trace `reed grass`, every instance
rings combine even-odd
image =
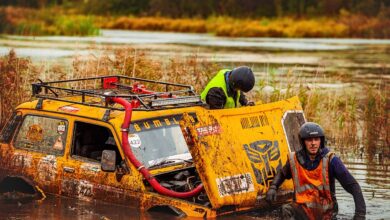
[[[3,33],[25,35],[77,35],[82,36],[99,34],[99,28],[114,29],[141,30],[204,33],[213,34],[218,36],[235,37],[270,37],[309,38],[343,38],[347,37],[354,38],[390,38],[390,18],[386,18],[369,17],[362,15],[357,15],[346,13],[333,17],[301,18],[289,17],[246,19],[241,19],[229,17],[215,16],[205,19],[191,18],[178,18],[178,19],[159,17],[134,17],[130,16],[112,17],[91,16],[78,14],[75,10],[67,10],[57,7],[42,9],[32,9],[9,7],[4,8],[0,8],[0,32]]]
[[[13,50],[6,56],[0,57],[0,80],[1,84],[0,89],[0,129],[8,119],[14,108],[19,104],[29,99],[31,93],[27,91],[27,86],[30,82],[31,76],[33,76],[31,62],[29,59],[18,58]]]
[[[168,62],[156,61],[148,57],[145,52],[129,47],[126,48],[116,49],[107,48],[101,55],[96,57],[92,55],[87,58],[83,57],[77,57],[74,59],[70,77],[75,78],[90,76],[108,75],[119,74],[127,76],[157,80],[166,81],[183,84],[189,84],[194,86],[195,90],[200,91],[208,81],[217,71],[221,66],[215,63],[211,63],[204,59],[198,57],[197,54],[171,59]]]
[[[58,9],[43,9],[37,10],[24,8],[6,7],[4,8],[0,8],[0,33],[23,35],[30,35],[34,36],[39,35],[66,35],[75,36],[98,35],[101,31],[94,25],[94,16],[78,15],[66,13]]]
[[[390,130],[389,126],[390,106],[390,94],[388,85],[384,82],[379,85],[364,86],[362,90],[340,89],[334,90],[321,88],[314,83],[308,83],[306,77],[300,77],[298,72],[294,74],[292,70],[287,71],[283,77],[285,81],[276,81],[272,68],[269,72],[268,80],[260,80],[258,83],[260,89],[254,97],[256,100],[260,100],[264,103],[286,99],[294,95],[298,96],[300,100],[307,120],[319,123],[324,129],[327,135],[329,145],[335,147],[342,153],[354,153],[359,155],[366,154],[371,160],[375,155],[380,156],[390,155]]]
[[[354,152],[358,154],[365,153],[369,155],[390,155],[390,129],[388,125],[389,119],[390,99],[389,88],[385,83],[378,85],[366,86],[360,90],[340,89],[334,90],[322,88],[314,83],[309,82],[307,77],[301,76],[299,72],[292,70],[279,72],[275,69],[268,69],[268,76],[258,80],[258,90],[248,94],[252,100],[266,103],[286,99],[295,95],[299,96],[307,120],[319,123],[325,130],[329,141],[329,145],[334,146],[342,152]],[[34,64],[28,59],[20,58],[12,51],[6,56],[0,57],[0,81],[2,85],[0,89],[0,130],[11,113],[18,104],[31,98],[30,83],[38,78],[46,80],[72,79],[93,76],[119,74],[129,76],[193,85],[199,94],[212,76],[222,67],[216,63],[200,58],[195,54],[184,57],[176,57],[166,62],[156,61],[148,57],[147,52],[128,47],[119,49],[106,48],[99,56],[92,55],[85,57],[75,57],[71,66]],[[325,77],[318,73],[318,77]],[[276,76],[282,73],[282,77]]]
[[[376,87],[372,87],[367,86],[365,89],[366,99],[363,100],[362,105],[362,112],[363,118],[365,122],[363,128],[363,137],[365,141],[366,150],[368,151],[369,155],[373,155],[378,154],[382,156],[385,155],[389,155],[390,151],[390,130],[389,126],[390,110],[390,89],[388,84],[384,84]],[[384,145],[384,148],[380,147]]]
[[[302,38],[335,38],[348,37],[357,38],[361,37],[366,38],[390,38],[390,19],[382,19],[360,15],[352,15],[348,14],[333,18],[327,17],[297,19],[292,17],[249,19],[240,19],[228,17],[211,17],[207,19],[176,19],[156,17],[127,17],[111,18],[103,20],[101,19],[98,25],[103,28],[113,29],[146,30],[203,33],[211,33],[217,36],[238,37],[279,37]]]
[[[145,17],[138,18],[134,17],[121,17],[117,18],[112,18],[107,21],[101,20],[100,26],[103,28],[112,29],[119,29],[142,30],[165,31],[183,32],[204,33],[208,32],[205,20],[197,19],[173,19],[167,18]]]

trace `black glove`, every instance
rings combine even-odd
[[[357,212],[357,214],[356,212],[353,218],[353,220],[365,220],[366,219],[365,214],[366,213],[361,213]]]
[[[249,106],[254,106],[256,104],[252,101],[248,101],[246,105]]]
[[[277,197],[277,189],[275,185],[271,185],[266,195],[266,201],[269,202],[275,202]]]

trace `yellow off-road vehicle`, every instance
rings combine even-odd
[[[40,197],[46,193],[71,197],[87,200],[101,200],[128,206],[136,206],[146,211],[157,208],[170,210],[177,214],[198,217],[213,217],[230,213],[258,208],[264,205],[265,194],[275,174],[286,162],[288,153],[298,146],[297,130],[305,120],[300,104],[297,97],[277,102],[233,109],[211,110],[202,102],[191,86],[122,76],[106,76],[82,79],[36,83],[31,86],[36,100],[19,105],[0,134],[0,193],[18,191]],[[282,187],[281,200],[288,199],[293,190],[292,182],[286,181]]]

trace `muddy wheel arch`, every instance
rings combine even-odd
[[[0,182],[0,197],[1,199],[18,201],[25,201],[38,200],[44,198],[45,196],[43,193],[34,182],[25,177],[19,176],[5,176]]]

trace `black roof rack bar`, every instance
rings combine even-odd
[[[161,81],[151,80],[140,78],[124,76],[120,76],[116,75],[116,77],[127,79],[139,81],[153,83],[168,85],[173,86],[182,87],[190,89],[194,88],[190,85],[181,84],[175,83],[163,82]]]
[[[88,97],[95,97],[105,99],[113,97],[117,97],[124,98],[130,101],[135,100],[139,101],[140,106],[133,110],[150,110],[170,108],[185,107],[196,105],[203,105],[199,97],[195,92],[192,86],[188,85],[158,81],[126,76],[113,75],[109,76],[91,77],[78,79],[62,80],[45,82],[33,83],[32,88],[33,95],[38,98],[49,99],[71,103],[104,108],[115,110],[124,110],[121,108],[117,108],[109,105],[103,101],[99,105],[94,102],[89,102]],[[135,83],[151,83],[151,85],[164,85],[164,87],[152,87],[161,90],[149,94],[147,89],[144,86],[140,88],[142,92],[138,93],[132,89],[138,84]],[[81,82],[77,87],[84,87],[84,89],[77,89],[73,88],[74,84],[68,85],[65,83],[73,83],[76,82]],[[81,97],[81,101],[76,101],[68,98],[74,95]],[[92,80],[100,80],[100,83],[95,81]],[[133,85],[129,85],[130,82],[134,83]],[[43,89],[43,94],[41,93]]]
[[[46,82],[34,83],[35,84],[44,84],[46,85],[54,83],[61,83],[72,82],[85,81],[90,80],[101,79],[115,77],[122,77],[124,76],[120,76],[112,75],[114,76],[109,76],[95,77],[91,77],[76,79],[63,80],[51,81]]]
[[[85,90],[81,90],[65,88],[55,86],[51,86],[47,84],[35,83],[32,85],[45,88],[45,92],[46,94],[53,89],[63,90],[64,91],[72,93],[77,93],[81,95],[86,94],[94,96],[94,95],[107,96],[103,93],[96,93],[96,91]],[[132,97],[136,96],[143,97],[152,97],[168,93],[166,92],[155,92],[157,93],[149,94],[123,95],[116,95],[119,97]],[[182,93],[191,92],[195,95],[196,94],[192,91],[184,90],[177,90],[175,91],[169,92],[173,94],[178,94]],[[34,95],[37,94],[36,92]],[[58,96],[57,94],[54,95]]]
[[[163,81],[150,80],[141,78],[125,76],[117,75],[111,75],[111,76],[91,77],[76,79],[65,80],[51,81],[38,83],[34,83],[34,84],[38,84],[47,85],[54,83],[61,83],[74,82],[83,81],[100,79],[117,77],[120,81],[121,78],[125,79],[138,81],[152,83],[167,85],[172,86],[182,87],[190,89],[194,88],[190,85],[180,84],[176,83],[162,82]]]
[[[100,105],[88,103],[83,103],[75,101],[70,100],[66,100],[59,98],[48,97],[41,95],[37,96],[38,98],[47,99],[53,100],[60,101],[73,104],[82,104],[88,106],[103,108],[114,110],[118,110],[122,111],[125,109],[121,108],[109,107],[108,105],[107,107],[104,105]]]
[[[138,94],[138,96],[143,97],[153,96],[165,94],[169,93],[173,95],[176,94],[191,92],[192,95],[196,95],[194,91],[192,90],[189,91],[188,89],[184,90],[169,91],[163,92],[156,92],[152,94]],[[111,84],[117,86],[121,88],[131,89],[134,87],[126,85],[123,84],[113,83]]]
[[[122,108],[110,107],[111,106],[102,105],[87,103],[81,103],[76,101],[66,100],[59,98],[47,97],[40,95],[39,94],[38,98],[44,99],[48,99],[53,100],[60,101],[73,104],[80,104],[88,106],[101,108],[113,110],[123,111],[126,109]],[[133,108],[133,111],[146,111],[144,110],[150,111],[156,110],[160,110],[163,108],[155,108],[151,109],[149,108],[147,109]],[[182,108],[187,107],[189,106],[187,105],[177,105],[179,106],[174,106],[164,107],[164,109]],[[202,103],[194,103],[193,106],[203,106],[206,104]],[[149,106],[147,106],[147,107],[151,107]],[[145,105],[146,106],[144,103],[143,105]]]
[[[53,88],[54,89],[62,90],[72,94],[78,94],[82,96],[83,102],[85,101],[85,95],[88,95],[96,97],[112,97],[131,98],[135,99],[140,98],[156,98],[160,96],[161,95],[166,94],[166,92],[158,92],[151,94],[138,94],[114,95],[116,94],[110,95],[105,94],[102,92],[98,93],[93,91],[87,90],[80,90],[70,89],[58,87],[44,85],[40,85],[40,86],[45,88],[45,94],[48,94],[48,91],[52,91]],[[169,93],[173,95],[177,94],[184,93],[188,92],[188,90],[176,90],[178,91],[173,91]],[[59,96],[55,93],[53,94],[57,97]],[[51,96],[46,96],[47,99]],[[51,90],[47,90],[49,87]],[[34,94],[37,95],[39,94]]]

